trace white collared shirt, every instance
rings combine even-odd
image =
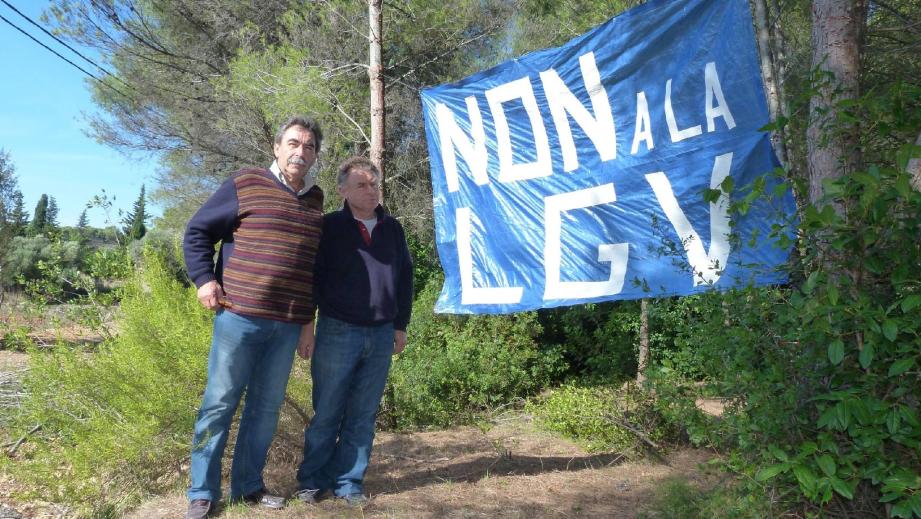
[[[279,180],[284,185],[293,191],[295,191],[282,173],[278,165],[277,166],[277,160],[272,163],[269,169]],[[315,180],[309,173],[304,176],[304,187],[299,191],[297,191],[297,195],[300,196],[308,192],[315,184]]]

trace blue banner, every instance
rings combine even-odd
[[[422,97],[432,176],[437,245],[446,280],[435,311],[451,313],[504,313],[590,302],[697,293],[708,289],[785,282],[786,276],[777,269],[789,256],[769,239],[773,227],[795,211],[791,194],[769,202],[758,197],[746,211],[730,214],[729,205],[745,196],[745,186],[763,182],[768,193],[776,182],[768,173],[778,166],[767,134],[757,130],[769,122],[747,0],[653,0],[624,13],[559,48],[537,51],[457,82],[423,90]]]

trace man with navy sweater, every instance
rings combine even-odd
[[[315,347],[307,341],[301,343],[297,352],[304,358],[311,358],[314,417],[305,432],[304,457],[297,474],[299,490],[294,497],[311,504],[326,490],[352,505],[360,505],[368,501],[363,492],[363,479],[367,468],[374,436],[376,415],[384,390],[392,355],[402,352],[406,344],[406,329],[410,319],[413,291],[413,267],[404,232],[398,221],[384,211],[380,203],[381,174],[375,164],[364,157],[353,157],[339,167],[338,191],[344,200],[343,209],[324,216],[322,238],[316,261],[314,291],[318,307]]]
[[[230,501],[257,504],[270,508],[282,508],[285,499],[268,494],[261,475],[276,427],[296,349],[300,343],[312,345],[314,340],[313,269],[322,229],[323,193],[308,173],[317,158],[322,138],[320,126],[310,118],[294,117],[283,123],[275,137],[274,154],[276,159],[269,169],[242,169],[226,180],[189,221],[184,238],[184,254],[189,276],[197,287],[200,304],[216,312],[208,364],[207,384],[194,429],[188,497],[190,501],[186,519],[199,519],[212,514],[221,496],[221,460],[233,417],[245,390],[246,396],[235,445],[230,482]],[[217,242],[221,244],[216,266],[213,253]]]

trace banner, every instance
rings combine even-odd
[[[757,197],[743,213],[730,213],[730,203],[743,200],[753,183],[770,193],[778,181],[768,174],[778,165],[767,134],[757,130],[769,122],[747,0],[653,0],[624,13],[559,48],[537,51],[454,83],[423,89],[422,98],[432,177],[437,246],[446,280],[435,311],[453,313],[504,313],[598,301],[689,294],[753,283],[759,285],[785,282],[785,275],[777,269],[789,256],[768,237],[795,211],[791,194],[772,201]]]

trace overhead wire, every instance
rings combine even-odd
[[[82,72],[91,78],[122,96],[130,99],[128,96],[111,85],[107,83],[92,73],[86,70],[48,46],[2,15],[0,15],[0,19],[8,24],[41,46],[69,64]]]
[[[88,63],[95,67],[106,75],[118,81],[130,89],[135,89],[117,76],[113,74],[105,68],[86,56],[63,40],[43,27],[27,15],[22,12],[6,0],[0,0],[4,4],[34,26],[74,53]]]

